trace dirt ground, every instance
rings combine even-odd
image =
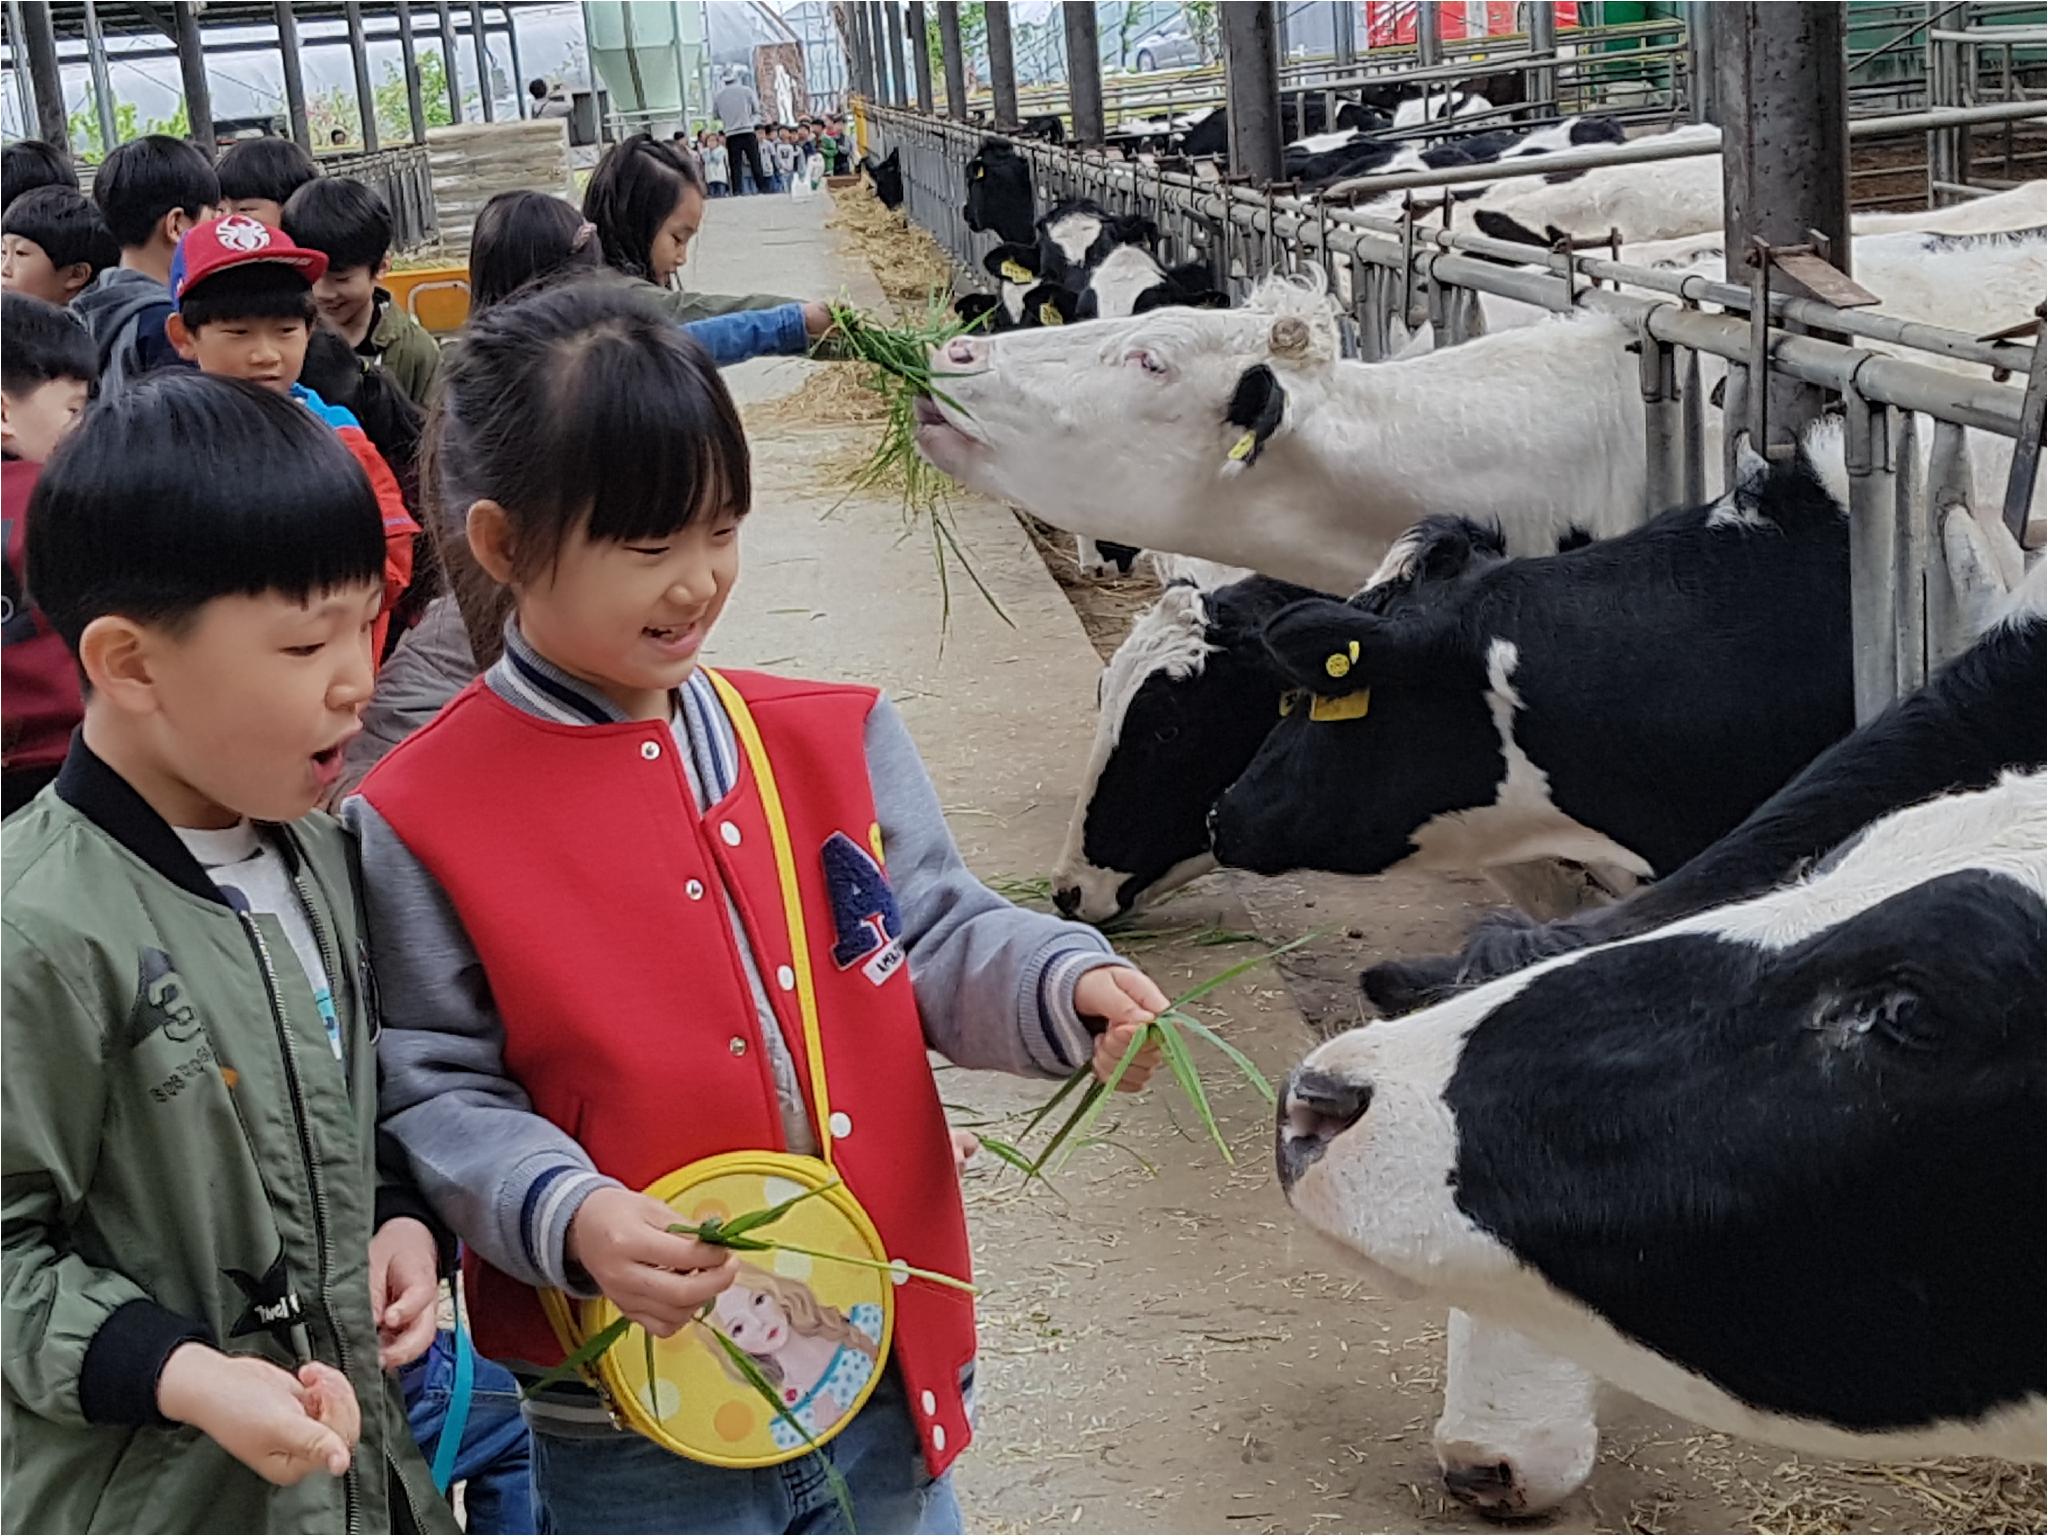
[[[985,1152],[965,1176],[982,1298],[978,1439],[957,1473],[970,1529],[994,1531],[1465,1531],[1490,1525],[1443,1495],[1429,1441],[1440,1398],[1442,1310],[1376,1295],[1336,1249],[1294,1220],[1277,1194],[1270,1159],[1271,1111],[1249,1086],[1216,1070],[1208,1079],[1237,1163],[1228,1167],[1171,1091],[1120,1102],[1050,1188],[1033,1186]],[[2046,1524],[2039,1471],[1986,1462],[1880,1467],[1821,1464],[1693,1429],[1618,1396],[1604,1409],[1602,1459],[1586,1490],[1535,1530],[1614,1532],[2042,1531]],[[1322,1032],[1362,1023],[1354,975],[1369,959],[1452,946],[1492,896],[1481,882],[1432,878],[1258,880],[1213,875],[1162,904],[1117,941],[1172,994],[1276,943],[1317,935],[1279,967],[1261,966],[1195,1005],[1277,1079]],[[874,440],[872,425],[773,408],[749,415],[757,457],[832,473]],[[940,1087],[955,1121],[1013,1140],[1046,1088],[994,1075],[941,1069]],[[1097,651],[1106,655],[1147,595],[1144,582],[1084,583],[1056,546],[1045,553]],[[976,866],[981,876],[1019,899],[1042,899],[1045,869]]]

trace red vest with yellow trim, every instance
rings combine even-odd
[[[816,1099],[794,987],[790,936],[761,788],[743,749],[736,788],[700,817],[666,722],[564,726],[522,712],[477,681],[375,769],[360,790],[446,892],[483,965],[505,1030],[504,1064],[542,1114],[576,1138],[600,1171],[638,1190],[678,1167],[721,1152],[785,1147],[775,1086],[742,963],[719,891],[730,891],[814,1116]],[[834,1166],[875,1222],[891,1258],[968,1279],[971,1259],[952,1153],[906,965],[876,964],[873,953],[841,965],[825,849],[844,868],[844,839],[871,850],[877,820],[865,764],[864,729],[875,691],[734,672],[724,675],[746,702],[764,745],[787,823],[821,1028]],[[964,1292],[915,1282],[898,1287],[894,1351],[929,1469],[938,1476],[971,1438],[959,1382],[975,1353],[974,1305]],[[472,1259],[466,1276],[476,1342],[485,1355],[552,1366],[564,1356],[534,1290]]]

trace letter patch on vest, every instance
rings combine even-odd
[[[824,843],[822,853],[835,930],[834,963],[843,971],[859,964],[864,975],[878,988],[901,967],[905,957],[900,941],[901,918],[886,877],[874,856],[844,833],[834,832]]]

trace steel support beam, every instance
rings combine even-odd
[[[374,153],[380,149],[380,142],[363,29],[361,0],[347,0],[344,8],[364,151]]]
[[[1686,7],[1688,61],[1690,78],[1691,116],[1695,123],[1718,122],[1722,121],[1719,103],[1716,38],[1718,30],[1717,15],[1720,7],[1715,0],[1688,0]]]
[[[868,9],[865,0],[856,0],[847,7],[849,18],[848,34],[852,44],[852,65],[855,90],[871,102],[876,99]]]
[[[1718,91],[1724,112],[1723,177],[1729,280],[1747,283],[1754,239],[1780,246],[1825,241],[1838,268],[1849,270],[1846,83],[1843,6],[1811,0],[1742,1],[1722,6],[1716,28]],[[1753,445],[1769,457],[1789,453],[1803,430],[1822,410],[1825,392],[1772,371],[1767,406],[1767,443]],[[1797,286],[1774,274],[1772,287]]]
[[[485,123],[495,122],[495,110],[489,68],[484,7],[480,0],[472,0],[469,9],[482,116]]]
[[[957,0],[938,0],[937,9],[941,40],[941,49],[947,96],[947,116],[964,123],[968,115],[964,57]]]
[[[1425,67],[1434,66],[1442,62],[1441,25],[1438,0],[1420,0],[1417,9],[1416,44],[1418,65]]]
[[[1230,170],[1264,182],[1278,179],[1281,170],[1283,136],[1280,117],[1276,11],[1273,0],[1243,0],[1220,7],[1220,30],[1226,80]]]
[[[425,142],[426,124],[422,85],[411,13],[411,0],[395,0],[395,9],[399,28],[403,75],[406,87],[411,143],[420,144]]]
[[[531,99],[527,91],[517,33],[517,6],[508,3],[501,6],[507,36],[509,61],[517,114],[522,120],[528,116]],[[683,99],[681,91],[681,78],[679,73],[679,100]],[[682,115],[687,121],[686,100],[684,100],[685,109]]]
[[[174,40],[177,48],[190,133],[194,142],[211,158],[216,148],[211,102],[198,14],[191,5],[173,5]],[[47,7],[31,7],[31,11],[42,10],[47,14]]]
[[[908,105],[913,98],[906,63],[905,38],[902,6],[898,0],[885,0],[883,11],[887,26],[894,92],[892,98],[897,104]]]
[[[1332,13],[1335,60],[1340,65],[1351,65],[1356,59],[1356,0],[1332,0],[1331,9]]]
[[[273,10],[291,137],[309,154],[314,153],[301,61],[301,44],[291,0],[276,0]]]
[[[67,160],[71,157],[68,122],[50,6],[46,0],[31,0],[21,8],[23,28],[21,38],[27,57],[27,74],[33,89],[36,122],[38,135]]]
[[[1103,141],[1105,131],[1098,20],[1094,0],[1069,0],[1063,5],[1069,96],[1074,142],[1095,146]]]
[[[1556,54],[1555,8],[1552,0],[1529,0],[1529,40],[1531,53],[1546,61],[1554,59]],[[1557,72],[1554,64],[1547,62],[1530,70],[1526,99],[1538,102],[1555,101]]]
[[[934,111],[934,90],[928,38],[929,29],[923,0],[909,0],[907,8],[909,39],[916,89],[916,106],[921,113],[930,114]]]
[[[98,21],[96,0],[84,0],[83,13],[85,38],[97,118],[103,143],[109,150],[116,144],[118,135],[114,96],[109,74],[103,36]]]
[[[451,119],[454,124],[461,124],[465,121],[456,55],[456,32],[450,0],[437,0],[438,30],[441,42],[443,71],[448,95]]]
[[[1019,121],[1010,6],[1002,0],[990,0],[985,9],[986,35],[990,64],[990,77],[995,123],[998,127],[1017,127]]]
[[[18,118],[23,134],[28,135],[31,126],[37,122],[36,108],[27,68],[16,67],[11,71],[16,95]],[[8,35],[12,38],[21,38],[26,34],[20,0],[6,0],[6,15],[8,26]]]

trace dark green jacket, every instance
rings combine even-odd
[[[0,991],[4,991],[4,1064],[0,1079],[0,1285],[4,1285],[6,1436],[0,1520],[9,1531],[321,1532],[455,1528],[410,1437],[396,1380],[380,1371],[368,1290],[368,1243],[379,1220],[422,1211],[398,1179],[380,1180],[376,1151],[377,1017],[347,835],[324,815],[265,830],[289,863],[325,953],[346,1062],[336,1062],[310,989],[279,923],[232,910],[173,832],[125,781],[84,747],[81,733],[56,783],[0,830]],[[364,1426],[350,1473],[275,1488],[194,1429],[167,1423],[156,1410],[156,1380],[171,1349],[192,1338],[291,1367],[315,1357],[343,1370],[354,1384]]]
[[[652,301],[679,324],[742,310],[769,309],[800,301],[782,296],[761,294],[731,295],[688,293],[656,284],[647,279],[607,267],[602,271],[613,282],[627,286]]]
[[[376,289],[376,318],[361,350],[375,362],[422,411],[428,407],[440,365],[440,348],[436,338],[384,289]]]

